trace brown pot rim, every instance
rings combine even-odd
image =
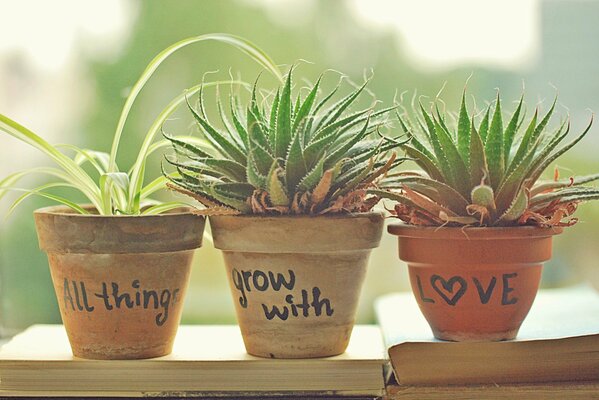
[[[384,225],[384,213],[376,211],[371,212],[324,215],[267,215],[223,215],[209,216],[215,247],[224,251],[231,251],[265,253],[312,253],[346,251],[361,251],[378,247],[382,234],[382,229]]]
[[[403,223],[392,223],[388,225],[387,229],[390,234],[401,237],[440,240],[498,240],[549,237],[563,233],[563,227],[547,227],[527,226],[505,227],[436,227],[411,225]]]
[[[79,214],[67,206],[60,205],[41,208],[34,211],[34,216],[40,247],[45,252],[96,254],[122,254],[170,252],[192,250],[201,247],[202,243],[205,218],[193,213],[191,208],[183,207],[167,213],[152,215],[119,215],[113,216],[94,214]],[[94,208],[89,205],[82,205],[89,210]]]

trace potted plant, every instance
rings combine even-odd
[[[408,264],[412,289],[422,311],[437,338],[451,341],[514,339],[531,306],[540,283],[542,264],[551,258],[552,237],[577,221],[572,215],[580,202],[599,198],[599,190],[583,185],[598,179],[599,175],[561,179],[556,168],[553,180],[540,180],[542,173],[559,157],[581,140],[589,130],[593,119],[583,132],[566,145],[559,146],[569,133],[571,123],[566,119],[555,129],[547,129],[557,101],[543,117],[536,108],[531,120],[524,124],[524,105],[521,99],[508,121],[504,122],[499,94],[494,106],[488,105],[480,119],[468,113],[464,94],[455,125],[449,123],[448,114],[436,110],[428,113],[421,104],[419,110],[398,115],[400,125],[410,141],[400,145],[423,171],[397,173],[372,193],[397,201],[393,212],[402,222],[389,225],[388,231],[399,237],[399,257]]]
[[[151,199],[152,194],[165,187],[166,179],[161,176],[144,186],[145,165],[149,155],[168,144],[167,140],[153,141],[163,123],[186,98],[184,93],[173,100],[156,119],[147,133],[136,161],[127,173],[117,168],[116,159],[120,139],[127,116],[138,94],[156,69],[170,54],[187,45],[207,40],[230,44],[247,54],[271,71],[278,74],[275,64],[257,48],[243,39],[223,34],[208,34],[181,41],[161,52],[148,66],[127,98],[115,133],[111,153],[105,153],[84,149],[71,145],[53,146],[37,135],[4,115],[0,115],[0,130],[42,151],[56,163],[57,167],[40,167],[10,175],[0,182],[0,197],[9,189],[25,192],[14,203],[13,208],[30,195],[42,196],[63,205],[39,209],[34,214],[40,246],[48,255],[51,273],[63,321],[75,356],[98,359],[127,359],[157,357],[170,353],[181,315],[184,298],[188,282],[193,251],[202,245],[204,217],[195,215],[187,204],[175,201],[159,202]],[[13,188],[17,181],[28,174],[45,174],[57,180],[32,190]],[[87,198],[90,204],[82,205],[51,192],[54,187],[65,187],[77,190]],[[190,89],[186,93],[194,93],[201,89],[199,85]],[[215,86],[219,82],[210,82],[201,87]],[[187,138],[197,144],[197,139]]]
[[[220,113],[222,130],[207,115],[200,95],[197,108],[188,105],[204,136],[212,144],[211,149],[201,149],[189,142],[166,136],[173,144],[175,156],[166,158],[177,170],[178,177],[170,176],[172,188],[193,197],[206,207],[201,213],[209,216],[215,246],[222,250],[240,327],[248,353],[258,356],[276,358],[306,358],[336,355],[345,351],[353,327],[359,295],[371,249],[378,246],[383,226],[383,213],[371,211],[379,199],[365,191],[390,169],[402,161],[388,152],[397,145],[369,137],[382,125],[390,108],[374,111],[373,106],[348,115],[346,111],[361,96],[366,84],[354,90],[330,107],[326,106],[339,86],[319,100],[320,79],[305,91],[305,97],[292,94],[292,70],[283,85],[271,96],[261,100],[255,84],[247,108],[242,110],[238,96],[231,97],[230,114]]]

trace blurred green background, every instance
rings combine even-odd
[[[469,75],[468,91],[480,104],[493,99],[499,87],[504,99],[517,101],[524,86],[530,109],[538,102],[544,110],[558,91],[561,115],[571,115],[574,132],[583,128],[593,110],[599,110],[599,2],[570,0],[443,1],[373,0],[177,0],[161,1],[107,0],[100,2],[57,0],[50,2],[0,0],[3,22],[0,26],[0,110],[54,143],[71,143],[108,152],[124,97],[151,58],[168,45],[185,37],[211,32],[226,32],[246,37],[263,48],[283,68],[302,60],[296,76],[312,81],[325,69],[341,70],[356,82],[375,72],[369,87],[384,103],[390,103],[397,93],[407,92],[432,97],[445,85],[442,96],[448,107],[455,109]],[[6,334],[34,323],[60,322],[45,256],[38,248],[32,217],[33,209],[49,204],[46,200],[30,199],[8,218],[4,218],[11,199],[0,201],[0,325]],[[217,70],[208,79],[227,78],[230,72],[252,82],[260,69],[237,51],[214,42],[190,46],[165,63],[140,96],[126,128],[118,163],[125,166],[132,163],[147,128],[164,106],[184,89],[200,82],[204,73]],[[545,288],[587,281],[599,282],[597,270],[599,205],[588,204],[579,209],[580,222],[555,241],[555,257],[547,265],[543,280]],[[184,314],[184,323],[208,323],[235,322],[234,311],[220,254],[208,243],[197,252]],[[397,260],[395,240],[386,234],[381,246],[373,252],[358,316],[360,323],[373,321],[372,300],[382,293],[409,289],[406,268]],[[583,143],[557,162],[562,174],[599,172],[597,123]],[[46,158],[7,136],[0,136],[0,176],[25,167],[50,164]],[[189,116],[184,111],[166,125],[167,130],[182,134],[191,125]],[[146,177],[152,178],[159,174],[159,155],[152,161]],[[33,178],[22,185],[44,183]]]

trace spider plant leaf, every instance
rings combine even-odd
[[[30,189],[10,188],[11,191],[17,191],[46,198],[51,200],[57,203],[67,206],[77,212],[77,213],[86,215],[90,213],[79,205],[63,197],[46,192],[40,190],[44,187],[58,187],[56,186],[76,187],[66,184],[54,183],[52,184],[45,185],[36,189]]]
[[[59,151],[53,146],[43,139],[28,129],[0,113],[0,130],[33,147],[39,150],[51,158],[68,175],[72,178],[72,183],[76,185],[79,191],[83,193],[98,210],[101,214],[105,212],[102,208],[102,202],[100,190],[92,178],[78,165],[71,159]]]
[[[156,204],[141,211],[141,215],[155,215],[164,213],[178,209],[183,208],[194,208],[190,204],[183,202],[175,201],[167,202]]]
[[[501,101],[498,93],[495,107],[485,144],[485,151],[489,173],[489,183],[494,189],[498,188],[503,178],[505,168],[503,134],[503,125],[501,111]]]
[[[286,154],[292,139],[292,104],[291,93],[292,71],[291,69],[287,76],[280,98],[277,114],[275,138],[274,153],[274,158],[284,158]]]
[[[458,141],[458,151],[460,155],[467,167],[468,167],[470,162],[469,158],[470,142],[470,138],[471,134],[470,129],[470,118],[466,106],[466,93],[464,89],[462,98],[458,120],[458,129],[457,133]]]
[[[214,41],[231,45],[245,54],[269,71],[277,78],[282,81],[281,73],[276,65],[264,51],[249,41],[240,37],[227,34],[216,33],[214,34],[205,34],[184,39],[168,47],[153,58],[131,90],[122,109],[113,139],[110,155],[109,171],[115,170],[117,152],[124,127],[129,114],[134,103],[137,97],[147,82],[153,75],[156,70],[167,58],[180,49],[192,44],[207,41]],[[136,170],[142,170],[140,165]]]

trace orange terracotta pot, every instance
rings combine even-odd
[[[215,247],[222,249],[236,309],[239,324],[247,352],[256,356],[274,358],[310,358],[336,355],[345,352],[353,327],[360,293],[371,249],[378,246],[382,233],[384,218],[380,212],[338,216],[283,216],[271,217],[249,216],[215,216],[210,218]]]
[[[136,359],[162,356],[170,353],[179,323],[188,282],[194,249],[201,246],[205,219],[181,209],[167,214],[147,216],[107,216],[74,214],[68,207],[57,206],[37,210],[34,214],[40,246],[48,255],[51,274],[61,314],[74,355],[81,358],[100,359]]]
[[[562,228],[517,227],[493,228],[456,228],[420,227],[401,224],[392,224],[387,228],[390,233],[399,236],[399,257],[408,264],[411,286],[420,308],[437,338],[454,341],[506,340],[515,338],[521,325],[532,305],[539,287],[543,263],[551,258],[552,236],[562,232]]]

